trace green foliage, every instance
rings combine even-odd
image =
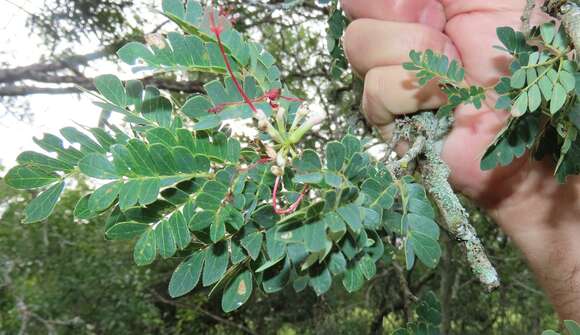
[[[436,335],[440,334],[439,326],[441,322],[441,306],[434,292],[428,291],[417,304],[415,312],[418,316],[417,321],[409,323],[406,328],[399,329],[393,332],[392,335]]]
[[[580,335],[580,325],[574,321],[572,320],[565,320],[563,323],[568,335]],[[542,333],[542,335],[559,335],[561,334],[557,332],[552,330],[547,330]]]
[[[483,88],[476,86],[469,86],[464,82],[465,76],[465,72],[456,60],[450,61],[446,55],[439,55],[430,50],[423,52],[419,52],[412,50],[409,55],[411,61],[403,64],[404,69],[411,71],[418,71],[416,75],[419,80],[419,84],[423,86],[433,80],[438,81],[443,91],[448,97],[448,103],[440,108],[438,112],[438,117],[445,117],[450,115],[456,107],[462,104],[472,104],[478,109],[482,106],[482,102],[485,98],[485,92]]]
[[[327,38],[327,46],[333,60],[331,65],[330,72],[333,78],[339,79],[348,68],[348,63],[341,41],[343,35],[347,24],[347,19],[338,4],[338,0],[327,0],[325,1],[318,1],[322,4],[330,4],[330,12],[328,21]]]
[[[527,40],[524,35],[509,28],[498,28],[498,35],[503,44],[502,49],[514,55],[514,60],[510,67],[511,77],[502,78],[495,89],[500,96],[495,108],[510,110],[512,117],[505,128],[486,152],[482,161],[482,168],[489,169],[499,165],[508,165],[514,159],[523,155],[527,149],[531,149],[533,155],[539,160],[548,155],[556,164],[555,175],[559,182],[564,182],[567,175],[580,173],[580,169],[575,153],[577,149],[576,142],[577,127],[573,122],[575,113],[577,65],[575,61],[568,56],[569,46],[568,38],[563,28],[556,30],[555,23],[551,22],[534,28]]]
[[[28,324],[29,333],[52,331],[35,317],[46,319],[58,334],[99,333],[175,333],[244,334],[243,326],[258,334],[385,334],[406,325],[399,278],[390,264],[405,262],[405,241],[410,235],[400,233],[404,207],[408,212],[405,225],[419,228],[430,237],[429,215],[414,205],[403,206],[403,191],[415,184],[409,179],[390,181],[375,177],[354,188],[374,199],[363,208],[384,207],[381,229],[375,229],[384,247],[382,259],[375,263],[368,252],[352,267],[342,251],[333,249],[325,260],[328,269],[295,278],[295,268],[287,254],[296,250],[276,238],[276,229],[264,229],[260,223],[274,228],[281,220],[268,204],[275,178],[269,170],[271,164],[256,164],[262,147],[241,138],[240,159],[228,161],[217,150],[195,156],[175,139],[177,129],[186,129],[213,140],[217,127],[229,138],[229,127],[220,121],[226,113],[250,115],[248,106],[240,101],[216,105],[205,94],[186,99],[178,94],[157,93],[151,86],[146,89],[138,81],[123,82],[107,74],[100,83],[100,107],[124,113],[130,128],[63,130],[62,151],[53,136],[40,145],[49,148],[48,155],[28,151],[18,156],[20,166],[49,176],[42,185],[21,184],[21,188],[35,187],[32,192],[7,191],[0,181],[1,255],[17,262],[13,288],[0,282],[0,328],[7,333],[17,333],[23,321],[17,302],[21,297],[35,315]],[[340,141],[352,126],[345,123],[343,115],[360,104],[349,100],[351,84],[347,75],[334,82],[317,72],[329,66],[322,57],[306,64],[302,60],[318,53],[318,30],[309,28],[323,23],[310,1],[285,1],[296,8],[289,16],[277,9],[282,5],[235,4],[236,27],[252,36],[260,35],[281,68],[285,84],[304,97],[317,88],[322,105],[334,120],[295,147],[296,158],[307,156],[303,147],[314,147],[319,159],[303,170],[315,174],[310,194],[299,210],[321,199],[331,203],[334,194],[325,190],[339,187],[343,166],[355,152],[362,153],[365,144],[351,135]],[[542,327],[555,326],[557,320],[515,251],[488,221],[479,226],[507,287],[527,287],[488,294],[473,283],[461,256],[452,256],[454,266],[431,269],[419,264],[405,274],[412,294],[441,289],[442,278],[449,273],[455,280],[452,304],[442,303],[442,313],[453,318],[452,334],[537,334]],[[105,156],[118,170],[131,172],[134,167],[124,166],[116,156],[133,158],[123,147],[109,148],[120,143],[126,146],[131,137],[144,141],[153,160],[150,172],[177,170],[184,174],[215,171],[217,164],[257,168],[239,172],[230,189],[253,188],[260,205],[250,219],[222,210],[218,215],[229,218],[202,232],[192,231],[182,209],[168,212],[158,203],[142,205],[138,196],[143,184],[124,175],[112,180],[98,180],[88,188],[78,177],[81,150]],[[307,226],[303,242],[309,254],[322,250],[328,240],[319,236],[350,233],[375,221],[368,210],[360,223],[348,207],[339,212],[352,222],[348,225],[340,215],[330,224],[318,220]],[[19,226],[15,223],[23,219],[24,207],[42,189],[57,183],[64,176],[67,187],[52,215],[40,225]],[[206,251],[223,232],[228,240],[229,263],[223,280],[210,293],[221,293],[205,297],[210,289],[201,287]],[[163,60],[168,68],[152,66],[156,79],[185,78],[169,72],[186,70],[190,79],[218,79],[225,69],[178,69],[179,63]],[[161,187],[159,193],[146,193],[142,200],[146,204],[155,196],[178,207],[198,193],[190,190],[204,185],[186,181],[188,192],[174,187]],[[293,184],[296,168],[289,164],[279,196],[284,205],[296,199],[307,179]],[[137,259],[148,267],[131,267],[130,248],[142,237]],[[181,0],[164,2],[165,12],[180,13]],[[326,136],[339,140],[328,146],[311,146],[312,142]],[[260,93],[253,102],[269,113],[271,106]],[[240,289],[241,278],[250,272],[251,289]],[[425,320],[416,306],[410,316],[418,324]],[[246,301],[243,308],[224,316],[220,314],[220,297],[223,309],[230,311]],[[239,78],[244,78],[245,72],[230,58]],[[248,192],[243,192],[245,200],[236,195],[231,204],[248,201]],[[147,39],[152,54],[160,39]],[[169,296],[185,296],[172,302],[164,292],[169,283]],[[244,184],[244,173],[252,174],[252,185]],[[230,224],[243,227],[232,238]],[[152,217],[161,213],[165,215],[157,222],[146,222]],[[265,248],[273,256],[262,264]],[[340,143],[346,147],[344,160],[335,158],[341,156]],[[183,260],[183,265],[169,281],[172,271]],[[206,212],[197,228],[208,223]],[[173,256],[160,262],[162,252]],[[162,147],[171,148],[172,160]],[[173,128],[172,117],[182,121]],[[266,279],[263,273],[276,269]],[[261,145],[273,143],[265,138]],[[416,252],[415,263],[422,261]],[[311,22],[299,24],[304,17]],[[72,224],[73,212],[78,224]],[[368,236],[373,229],[365,229]]]
[[[551,158],[556,166],[554,174],[558,181],[563,183],[568,175],[574,175],[580,173],[578,130],[580,125],[579,106],[577,101],[578,87],[576,83],[578,77],[577,64],[570,54],[569,38],[562,26],[557,30],[554,21],[533,28],[528,37],[508,27],[497,28],[497,35],[503,46],[495,47],[511,54],[514,58],[510,68],[510,76],[501,78],[495,87],[495,91],[499,94],[495,107],[499,110],[510,110],[511,116],[505,127],[497,136],[485,153],[481,161],[481,169],[488,170],[500,166],[506,166],[529,151],[535,159]],[[405,69],[418,72],[419,84],[424,85],[435,78],[440,84],[443,91],[448,97],[448,103],[439,110],[440,115],[448,115],[458,106],[463,103],[470,103],[479,109],[485,96],[485,89],[478,87],[461,85],[465,74],[455,61],[450,62],[447,57],[428,50],[424,53],[412,51],[410,55],[411,62],[403,64]]]
[[[184,8],[180,1],[165,0],[163,4],[164,14],[182,28],[184,34],[171,33],[147,45],[131,42],[118,51],[120,58],[126,62],[164,71],[204,72],[218,77],[205,85],[206,95],[194,95],[180,106],[154,87],[145,87],[138,81],[123,82],[113,75],[101,75],[96,81],[98,107],[122,114],[131,127],[131,133],[109,125],[109,130],[63,128],[60,137],[48,134],[35,142],[50,155],[26,152],[19,157],[19,165],[8,172],[6,182],[17,189],[46,188],[26,209],[26,223],[45,220],[55,207],[67,179],[78,174],[108,182],[79,200],[73,213],[80,219],[106,214],[105,236],[112,240],[136,240],[133,253],[134,262],[142,267],[158,260],[182,256],[185,260],[176,268],[169,285],[171,297],[184,296],[199,285],[222,291],[222,308],[228,312],[240,308],[258,288],[267,293],[278,292],[291,285],[298,292],[309,286],[318,296],[326,293],[338,279],[349,293],[356,291],[377,274],[377,264],[382,262],[386,243],[399,239],[404,241],[408,269],[413,269],[416,257],[427,267],[434,268],[440,259],[439,232],[433,209],[423,189],[411,176],[396,181],[386,168],[364,151],[361,141],[352,135],[327,143],[323,157],[313,150],[301,150],[296,145],[320,118],[297,110],[301,102],[280,88],[279,72],[271,55],[256,43],[247,41],[219,18],[221,35],[214,34],[213,9],[204,11],[198,2],[190,0]],[[258,140],[241,144],[221,121],[256,117],[262,131]],[[261,110],[256,116],[247,98]],[[258,159],[270,155],[277,150],[276,159]],[[290,210],[281,212],[279,205],[289,206]],[[237,90],[236,79],[241,83],[242,90]]]

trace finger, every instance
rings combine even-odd
[[[505,124],[508,115],[491,109],[485,106],[478,110],[471,105],[462,105],[456,109],[454,115],[455,119],[454,126],[449,135],[445,140],[441,157],[446,161],[453,172],[451,176],[451,181],[455,187],[472,196],[480,198],[483,192],[492,182],[504,180],[509,174],[507,169],[497,169],[493,171],[482,171],[480,167],[480,161],[483,154]]]
[[[517,12],[521,15],[526,5],[526,1],[520,0],[440,0],[445,8],[447,19],[450,20],[454,17],[461,14],[476,12],[487,12],[491,11],[500,12],[508,12],[513,11]],[[546,0],[535,0],[536,5],[536,9],[541,8]]]
[[[371,69],[366,75],[362,106],[365,117],[372,124],[384,130],[385,134],[388,135],[388,128],[384,127],[393,122],[395,116],[398,115],[413,113],[419,110],[438,108],[446,102],[446,97],[440,90],[436,82],[432,81],[423,87],[420,87],[414,74],[405,70],[399,66],[385,66]]]
[[[352,22],[347,28],[343,42],[346,55],[354,69],[357,73],[363,76],[372,68],[379,66],[398,65],[408,61],[410,50],[418,50],[422,51],[430,49],[436,52],[445,54],[452,59],[458,59],[459,55],[455,47],[449,38],[442,33],[427,26],[414,23],[406,23],[372,20],[374,19],[360,19]]]
[[[497,36],[496,27],[501,26],[510,26],[518,29],[521,25],[520,12],[507,11],[503,12],[499,11],[491,12],[475,12],[457,16],[450,20],[446,27],[446,34],[452,39],[460,54],[465,70],[476,84],[485,86],[492,85],[497,81],[499,77],[509,75],[509,65],[513,59],[509,54],[494,48],[492,46],[501,44]]]
[[[444,27],[446,21],[443,7],[439,1],[435,0],[341,0],[344,11],[353,19],[364,18],[402,22],[412,22],[424,24],[441,31]]]

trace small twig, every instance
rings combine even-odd
[[[529,33],[531,29],[530,24],[530,20],[533,12],[535,8],[535,0],[527,0],[526,6],[525,7],[521,18],[522,26],[522,31],[526,36],[530,34]]]
[[[446,163],[442,160],[436,144],[441,138],[445,132],[440,127],[449,127],[447,123],[438,121],[434,114],[427,112],[413,117],[419,133],[428,138],[424,148],[423,159],[418,163],[422,172],[423,182],[427,192],[437,207],[448,230],[462,246],[466,255],[469,265],[481,283],[485,285],[487,289],[491,290],[499,286],[499,278],[496,270],[490,261],[481,242],[477,236],[476,232],[469,222],[469,216],[449,183],[450,170]]]
[[[467,258],[469,265],[481,283],[485,285],[487,289],[491,290],[499,286],[499,278],[497,272],[491,263],[475,230],[469,223],[469,216],[449,183],[450,170],[440,156],[440,151],[437,144],[447,132],[450,126],[449,120],[439,120],[432,112],[425,112],[406,119],[398,123],[396,132],[400,133],[403,140],[407,140],[413,143],[409,157],[418,157],[419,167],[422,173],[423,183],[427,192],[437,207],[444,223],[450,233],[462,246]],[[407,158],[403,157],[402,161],[406,164]],[[423,149],[417,152],[419,148]]]
[[[397,274],[402,290],[403,306],[406,316],[409,317],[412,315],[411,302],[416,302],[420,300],[410,291],[409,284],[406,278],[403,270],[401,266],[395,262],[391,263]]]

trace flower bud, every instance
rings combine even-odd
[[[310,128],[323,122],[326,118],[326,114],[321,110],[320,110],[310,114],[310,115],[306,122],[307,124],[311,125]]]
[[[317,112],[311,113],[309,118],[297,129],[292,132],[289,137],[289,142],[294,144],[299,142],[305,134],[309,131],[316,125],[320,124],[327,117],[323,111],[319,111]]]
[[[295,117],[292,124],[290,129],[291,131],[297,128],[299,123],[300,123],[305,116],[309,114],[310,110],[309,109],[309,105],[305,104],[302,104],[299,108],[295,115]]]
[[[274,165],[271,167],[271,171],[275,176],[279,177],[283,176],[284,172],[284,169],[276,165]]]
[[[282,152],[278,152],[278,153],[276,157],[276,163],[279,167],[284,168],[286,165],[286,157]]]
[[[263,119],[258,121],[258,129],[261,131],[265,132],[267,131],[269,126],[269,122],[267,120]]]

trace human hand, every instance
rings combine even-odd
[[[392,127],[393,116],[415,112],[422,109],[433,109],[445,104],[445,96],[440,92],[436,82],[432,82],[427,87],[419,88],[413,73],[404,70],[400,65],[408,60],[409,51],[430,49],[462,62],[466,72],[466,81],[470,84],[482,86],[493,86],[502,75],[507,75],[511,56],[492,47],[499,44],[495,29],[500,26],[513,26],[517,31],[521,26],[520,18],[525,4],[523,0],[502,0],[484,1],[462,0],[408,0],[404,1],[386,0],[343,0],[344,10],[356,20],[348,27],[344,41],[346,54],[354,70],[365,79],[365,90],[363,100],[363,109],[368,120],[379,128],[387,137]],[[505,192],[498,192],[497,183],[506,181],[515,173],[521,169],[526,160],[521,160],[507,168],[485,171],[480,170],[480,160],[485,150],[505,123],[507,114],[493,109],[496,97],[490,93],[482,108],[478,110],[471,105],[459,107],[455,112],[455,124],[444,145],[442,155],[452,170],[451,180],[455,187],[490,206],[508,196],[510,189],[506,188]],[[534,21],[545,19],[536,14]]]
[[[401,64],[408,60],[409,51],[432,49],[462,63],[466,71],[466,81],[470,84],[487,87],[495,84],[500,76],[508,75],[509,55],[492,47],[500,44],[496,35],[496,27],[510,26],[517,30],[521,28],[521,18],[526,0],[342,0],[342,5],[349,16],[354,19],[347,29],[344,41],[345,52],[355,72],[365,79],[363,110],[367,119],[381,130],[383,136],[389,136],[395,116],[412,113],[425,109],[436,109],[446,102],[435,81],[422,88],[416,83],[415,74],[402,69]],[[557,185],[552,174],[553,168],[544,162],[535,162],[524,156],[507,167],[486,171],[480,170],[480,160],[487,147],[505,124],[508,114],[493,109],[497,97],[490,93],[483,107],[478,110],[471,106],[460,106],[454,113],[456,124],[443,145],[442,157],[450,167],[452,184],[487,208],[502,228],[522,250],[562,318],[580,319],[580,246],[572,239],[580,234],[580,178],[570,178],[565,186]],[[535,24],[548,18],[537,10],[530,21]]]

